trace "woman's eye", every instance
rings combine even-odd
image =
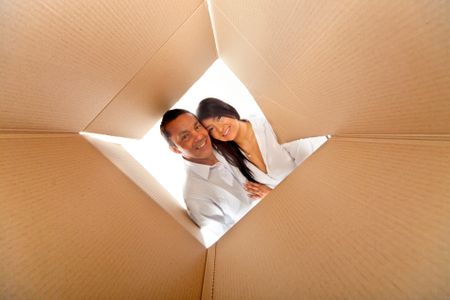
[[[220,122],[222,118],[222,116],[218,116],[220,117],[217,117],[217,121]]]

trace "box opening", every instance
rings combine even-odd
[[[160,134],[159,128],[160,119],[141,140],[83,132],[82,133],[96,139],[100,139],[106,142],[111,143],[119,144],[137,161],[173,196],[179,206],[186,210],[186,206],[182,194],[185,177],[185,171],[182,157],[169,150],[167,143]],[[209,97],[214,97],[225,101],[236,108],[244,119],[249,115],[258,116],[263,116],[263,113],[246,87],[226,65],[221,59],[217,59],[197,81],[187,91],[172,108],[181,108],[186,109],[195,113],[198,103],[203,99]],[[201,230],[206,247],[210,246],[219,238],[204,229]]]

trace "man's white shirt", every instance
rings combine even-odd
[[[219,237],[223,234],[250,210],[258,201],[250,199],[243,186],[247,180],[236,167],[232,166],[219,154],[214,153],[219,161],[212,166],[195,163],[185,160],[186,172],[187,175],[184,190],[184,197],[189,215],[194,220],[196,224],[202,228],[207,228],[208,231]]]
[[[229,164],[222,155],[215,152],[218,162],[212,166],[195,163],[185,160],[186,174],[186,180],[184,188],[184,196],[188,213],[197,225],[217,237],[221,236],[250,210],[259,200],[251,200],[243,187],[247,180],[237,168]],[[273,188],[277,185],[304,160],[326,141],[325,137],[308,138],[281,145],[277,142],[277,138],[272,128],[265,118],[250,118],[268,173],[264,173],[251,163],[247,163],[255,178],[259,182]]]

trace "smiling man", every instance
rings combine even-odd
[[[168,143],[171,150],[181,155],[184,159],[187,175],[183,193],[189,216],[199,227],[207,229],[219,237],[240,219],[255,203],[249,196],[245,188],[246,179],[236,167],[230,165],[224,158],[214,151],[207,130],[203,127],[194,114],[182,109],[174,109],[166,112],[163,117],[160,126],[161,133]]]

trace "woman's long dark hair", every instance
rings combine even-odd
[[[236,142],[232,141],[224,142],[211,137],[212,144],[215,150],[225,157],[228,162],[238,168],[248,181],[259,183],[254,178],[252,171],[248,167],[245,162],[248,160],[241,151],[241,149]],[[206,98],[201,101],[197,109],[197,115],[200,122],[206,119],[220,117],[222,116],[236,119],[241,121],[240,116],[236,109],[232,106],[216,98]]]

